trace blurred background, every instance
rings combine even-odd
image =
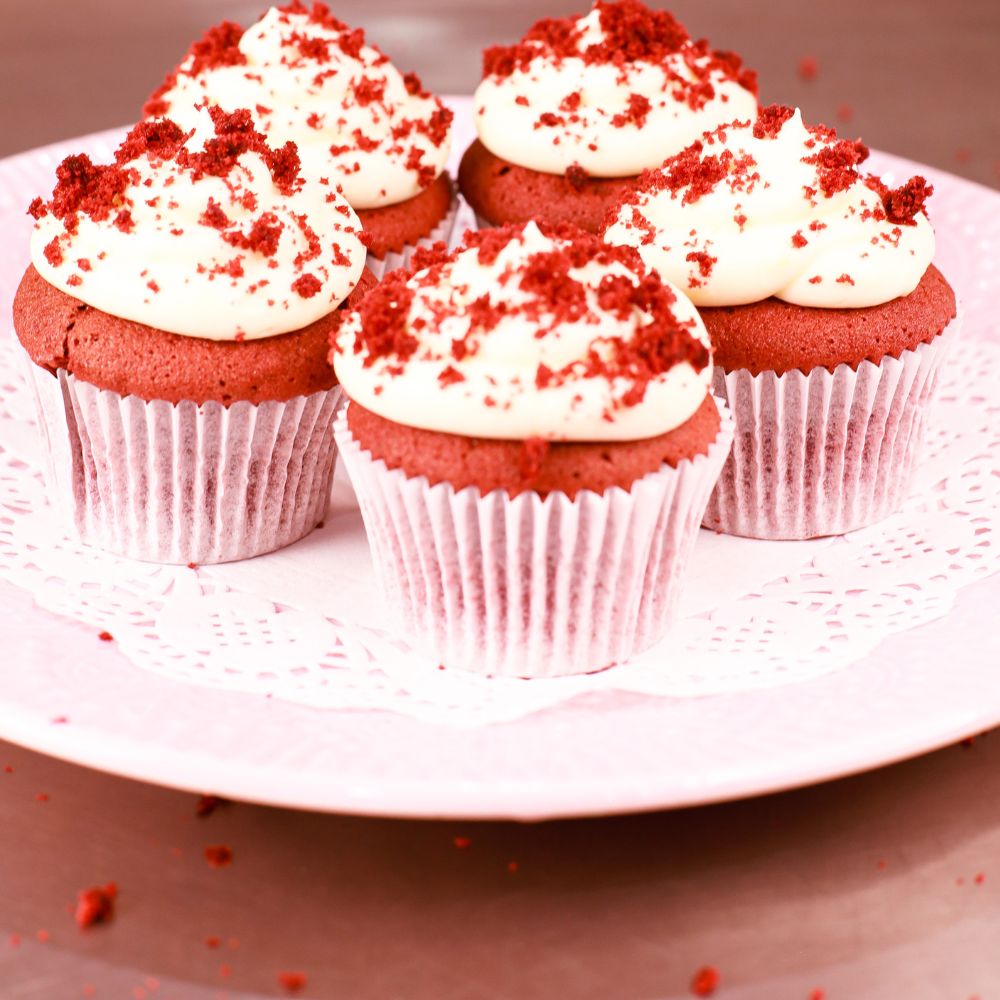
[[[840,0],[835,4],[771,0],[767,4],[742,0],[673,0],[667,5],[696,37],[708,37],[715,47],[736,50],[761,74],[762,100],[800,105],[807,120],[824,122],[853,137],[862,136],[869,145],[947,169],[993,187],[1000,187],[1000,4],[995,0],[896,0]],[[142,102],[206,26],[226,18],[245,25],[262,13],[266,0],[174,0],[164,3],[112,0],[7,0],[0,50],[0,155],[135,120]],[[488,44],[514,41],[538,17],[585,10],[588,0],[376,0],[330,0],[335,15],[364,29],[403,70],[416,69],[429,87],[443,93],[471,93],[480,76],[480,51]]]

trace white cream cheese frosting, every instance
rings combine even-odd
[[[474,94],[474,120],[480,140],[492,153],[515,164],[542,172],[563,173],[573,165],[596,177],[632,176],[658,164],[719,124],[757,114],[755,78],[733,54],[712,52],[704,42],[695,43],[666,11],[652,11],[634,0],[596,3],[588,15],[538,22],[519,45],[486,50],[484,61],[484,78]]]
[[[257,127],[275,145],[290,140],[297,143],[304,172],[340,185],[349,203],[358,210],[395,204],[418,195],[444,171],[450,150],[452,113],[436,98],[424,91],[415,74],[402,75],[376,47],[364,43],[364,34],[335,19],[323,4],[272,7],[246,31],[227,21],[208,31],[143,109],[148,116],[166,115],[186,128],[194,126],[198,107],[208,102],[227,109],[250,108]]]
[[[386,419],[424,429],[493,439],[577,441],[636,440],[663,434],[683,424],[703,402],[712,376],[707,332],[689,299],[647,271],[636,253],[609,247],[587,233],[556,231],[548,235],[532,223],[469,235],[471,244],[415,271],[389,277],[342,321],[333,356],[337,377],[351,399]]]
[[[698,306],[739,305],[774,297],[796,305],[823,308],[875,306],[914,291],[934,256],[935,237],[922,205],[932,189],[918,176],[894,192],[856,168],[869,154],[861,143],[838,139],[831,129],[804,126],[799,111],[772,105],[757,118],[722,127],[642,178],[604,234],[608,242],[636,247],[648,265],[682,288]]]
[[[197,134],[186,133],[166,119],[137,124],[117,152],[114,164],[95,165],[85,156],[68,157],[57,169],[58,182],[50,200],[36,199],[30,210],[36,221],[30,244],[33,265],[49,283],[105,313],[177,334],[216,340],[256,339],[298,330],[329,314],[352,292],[363,270],[366,256],[357,216],[337,190],[301,173],[294,143],[275,150],[254,130],[247,112],[227,114],[215,108],[203,111]]]

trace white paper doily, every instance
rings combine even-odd
[[[255,705],[309,706],[309,719],[343,720],[408,718],[444,730],[498,732],[497,723],[527,725],[536,714],[563,716],[566,727],[599,713],[623,713],[622,705],[663,706],[676,722],[678,704],[686,701],[709,722],[722,705],[769,698],[775,712],[832,673],[856,671],[886,639],[946,616],[961,589],[1000,570],[1000,393],[995,386],[1000,344],[992,310],[1000,248],[1000,197],[975,185],[877,153],[873,165],[894,180],[919,169],[936,184],[933,218],[939,235],[938,261],[963,300],[964,333],[946,365],[916,488],[904,509],[884,523],[841,538],[806,542],[762,542],[701,533],[679,625],[664,643],[627,664],[590,676],[541,681],[489,680],[421,661],[390,636],[374,588],[367,546],[349,485],[338,475],[331,512],[321,530],[284,551],[241,563],[193,569],[138,564],[83,547],[65,537],[45,499],[31,400],[17,372],[15,346],[6,327],[0,333],[0,578],[31,595],[37,607],[114,636],[116,649],[131,662],[130,689],[165,679],[168,691],[227,695],[247,719],[246,739],[251,737]],[[26,261],[26,202],[50,183],[54,165],[72,150],[105,153],[119,133],[108,133],[34,151],[0,163],[0,217],[8,237],[0,251],[0,306],[5,314]],[[124,771],[171,781],[154,768],[119,766],[94,753],[76,755]],[[12,733],[0,705],[0,734],[47,746],[19,724]],[[175,775],[175,783],[223,789],[219,782]],[[18,697],[5,677],[0,702],[15,706]],[[456,151],[465,148],[467,117],[456,134]],[[281,799],[323,805],[322,794]],[[238,793],[257,798],[252,786],[240,785]],[[342,797],[326,807],[348,808]]]

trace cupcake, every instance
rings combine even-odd
[[[716,129],[644,177],[613,215],[605,235],[614,244],[636,247],[649,267],[680,286],[698,306],[715,349],[714,390],[728,402],[736,423],[735,444],[709,505],[705,525],[728,533],[765,538],[805,538],[845,532],[880,520],[899,507],[907,495],[941,361],[956,333],[955,293],[932,263],[936,241],[924,207],[933,189],[918,175],[895,189],[858,169],[868,155],[867,148],[822,126],[808,127],[793,108],[771,105],[756,118]]]
[[[70,156],[59,165],[51,199],[36,198],[29,210],[35,221],[29,265],[14,299],[14,326],[25,353],[50,464],[50,491],[83,541],[120,554],[158,562],[207,563],[244,558],[281,547],[308,533],[325,514],[336,453],[331,424],[340,393],[325,358],[338,307],[355,301],[376,281],[364,272],[365,251],[356,214],[333,188],[302,177],[294,143],[273,147],[254,129],[248,111],[228,112],[207,108],[194,135],[167,119],[141,123],[131,131],[109,164],[95,164],[85,155]]]
[[[484,52],[483,79],[474,96],[474,119],[479,138],[464,154],[459,173],[460,190],[476,212],[481,226],[523,221],[570,222],[597,233],[608,209],[642,170],[656,166],[720,123],[756,115],[756,75],[743,67],[741,59],[731,52],[713,51],[705,40],[695,42],[669,12],[649,9],[637,0],[598,1],[587,15],[538,21],[516,45],[491,47]]]
[[[547,677],[591,671],[619,662],[660,639],[670,622],[707,499],[729,446],[732,428],[708,391],[712,365],[704,329],[691,302],[645,268],[635,250],[610,247],[573,226],[541,228],[532,223],[467,234],[462,249],[418,254],[411,272],[396,271],[341,320],[331,358],[350,402],[336,422],[338,445],[359,499],[377,573],[392,619],[418,648],[448,666],[498,676]]]
[[[402,75],[379,49],[365,42],[364,32],[341,23],[322,2],[309,8],[298,2],[270,9],[247,31],[229,21],[210,28],[145,104],[144,114],[149,117],[169,116],[186,128],[194,126],[200,106],[210,102],[226,109],[250,108],[256,128],[273,144],[296,142],[304,173],[339,187],[361,220],[370,251],[369,268],[377,275],[405,263],[414,245],[448,238],[455,211],[452,183],[444,168],[450,151],[452,112],[424,89],[415,73]]]

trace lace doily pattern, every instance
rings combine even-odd
[[[356,506],[349,486],[338,471],[331,512],[323,528],[285,550],[242,563],[192,569],[134,562],[83,546],[66,535],[46,495],[32,397],[20,378],[17,351],[9,329],[0,330],[0,576],[28,592],[40,607],[114,636],[120,649],[136,667],[184,683],[273,697],[321,709],[379,709],[450,726],[480,726],[513,720],[587,694],[600,700],[621,692],[680,699],[795,684],[843,669],[871,653],[885,637],[946,615],[961,588],[1000,570],[1000,396],[995,389],[1000,347],[991,301],[1000,257],[1000,217],[970,212],[967,204],[982,193],[974,186],[940,174],[934,214],[942,271],[953,277],[964,305],[964,333],[944,367],[913,494],[900,511],[879,524],[839,538],[802,542],[764,542],[700,533],[679,622],[665,641],[631,662],[593,675],[537,681],[482,678],[422,661],[387,631]],[[114,133],[23,155],[3,163],[0,210],[8,238],[0,252],[0,302],[5,316],[26,259],[24,206],[66,151],[107,152],[114,144]],[[876,164],[888,176],[910,174],[907,163],[879,155]]]

